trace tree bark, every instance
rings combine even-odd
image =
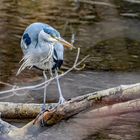
[[[104,105],[108,105],[120,102],[128,101],[129,100],[136,99],[140,97],[140,83],[136,83],[138,84],[128,85],[123,85],[116,87],[104,90],[91,93],[73,98],[62,106],[60,106],[54,110],[52,111],[58,114],[62,114],[62,116],[65,115],[65,117],[69,117],[70,116],[78,113],[81,111],[93,106],[96,107],[102,106]],[[28,104],[16,103],[4,102],[0,102],[0,107],[1,117],[4,118],[12,118],[16,119],[35,118],[40,111],[41,105],[42,104]],[[52,106],[52,107],[56,106],[55,102],[54,104],[46,104],[46,107]]]
[[[99,91],[85,95],[74,98],[62,105],[57,106],[57,108],[53,109],[42,114],[36,119],[32,121],[23,127],[18,129],[15,129],[15,131],[11,131],[9,132],[9,136],[13,137],[21,135],[23,136],[29,134],[27,135],[32,135],[38,133],[39,133],[42,128],[42,126],[51,126],[61,121],[62,120],[67,119],[79,113],[79,117],[81,113],[80,112],[86,111],[86,115],[97,118],[98,117],[105,117],[105,116],[121,114],[126,113],[133,111],[140,111],[140,99],[137,98],[140,98],[140,83],[132,85],[131,85],[122,85],[114,88],[108,89],[101,91]],[[27,105],[25,108],[25,110],[32,107],[32,112],[34,115],[34,112],[40,112],[35,110],[38,110],[34,108],[34,104],[31,104],[31,106]],[[40,108],[40,104],[36,106]],[[118,102],[125,102],[121,103],[118,103]],[[128,102],[126,102],[123,101],[127,101]],[[24,116],[23,114],[24,118],[26,115]],[[130,101],[127,100],[132,100]],[[118,104],[113,104],[116,103]],[[22,107],[25,105],[21,106]],[[93,115],[88,115],[91,114]]]
[[[120,102],[128,101],[129,100],[136,99],[140,97],[140,83],[136,83],[138,84],[130,85],[123,85],[113,88],[108,89],[101,91],[96,92],[81,96],[74,98],[67,102],[63,105],[58,106],[57,108],[49,112],[46,112],[39,117],[38,122],[42,122],[42,119],[46,125],[51,125],[55,124],[63,119],[66,119],[80,112],[91,108],[92,107],[97,108],[98,103],[101,107],[101,105],[106,104],[112,104]],[[103,104],[101,104],[102,102]]]
[[[96,128],[95,131],[95,132],[99,129],[96,129],[102,127],[96,122],[99,118],[100,122],[104,123],[104,122],[100,120],[104,120],[108,121],[107,117],[108,118],[110,118],[110,117],[115,119],[119,115],[128,113],[138,111],[139,113],[140,109],[140,99],[137,100],[132,100],[127,102],[121,103],[116,104],[102,107],[97,109],[93,109],[93,108],[89,111],[85,111],[78,114],[74,117],[75,119],[75,117],[84,121],[88,119],[91,120],[93,124],[96,124],[96,127],[93,127],[92,129]],[[15,129],[15,131],[11,131],[11,132],[7,135],[16,140],[22,137],[24,140],[24,137],[33,136],[38,136],[39,133],[45,130],[56,126],[48,127],[53,124],[55,123],[50,123],[50,119],[48,119],[44,121],[47,121],[46,124],[49,120],[49,124],[44,126],[43,128],[41,124],[40,126],[42,120],[38,120],[34,125],[34,120],[29,123],[23,127],[18,129]],[[49,112],[44,114],[44,120],[47,117]],[[52,113],[51,119],[55,119],[52,117],[54,117]],[[51,133],[51,130],[48,132]],[[73,117],[70,118],[73,119]],[[67,124],[68,123],[64,124],[67,125]],[[56,127],[55,130],[56,132]],[[60,122],[60,119],[59,120]],[[61,123],[60,124],[61,126]]]
[[[4,102],[0,102],[0,107],[1,117],[5,119],[32,119],[30,118],[34,119],[37,116],[40,111],[42,104],[37,104],[29,103],[31,104],[27,103],[29,104],[19,103]],[[50,104],[52,103],[48,104],[46,104],[46,108],[51,107],[49,106],[53,107],[57,105],[54,103]]]

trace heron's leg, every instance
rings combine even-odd
[[[59,96],[59,100],[58,104],[63,104],[65,101],[64,97],[63,97],[60,85],[58,74],[57,70],[55,70],[55,74],[58,88]]]
[[[44,87],[44,96],[43,100],[42,111],[45,111],[46,109],[46,94],[48,83],[46,83]],[[47,76],[45,71],[43,71],[43,75],[46,82],[47,80]]]

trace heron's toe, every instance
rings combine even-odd
[[[43,112],[47,110],[46,105],[44,103],[41,107],[41,111]]]
[[[62,97],[60,97],[59,100],[58,105],[61,105],[65,103],[67,101]]]

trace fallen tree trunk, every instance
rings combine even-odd
[[[136,100],[136,98],[139,98],[140,96],[140,84],[135,84],[133,85],[129,85],[121,86],[114,88],[109,89],[93,93],[91,93],[87,95],[81,96],[74,98],[67,102],[63,105],[61,105],[54,109],[48,112],[46,112],[39,116],[39,118],[31,122],[18,130],[9,132],[11,133],[8,134],[13,137],[13,136],[21,134],[22,136],[25,135],[31,135],[35,134],[40,131],[40,130],[44,125],[47,126],[53,125],[59,122],[64,119],[66,119],[82,111],[88,111],[88,109],[92,109],[93,112],[91,112],[93,117],[102,117],[112,114],[110,115],[114,115],[126,113],[133,111],[140,111],[140,100]],[[110,104],[110,101],[121,102],[119,101],[124,101],[129,99],[133,99],[134,97],[134,100],[128,101],[129,102],[120,103],[113,105],[108,106],[96,109],[95,108],[97,103],[105,102]]]
[[[140,83],[132,85],[123,85],[113,88],[105,90],[92,93],[74,98],[67,102],[63,105],[59,106],[55,109],[49,112],[45,112],[43,115],[42,114],[38,120],[38,122],[42,122],[42,119],[44,123],[48,125],[52,125],[55,124],[63,119],[66,119],[84,110],[89,109],[92,107],[96,108],[96,105],[99,103],[106,103],[111,104],[119,102],[126,101],[139,98],[140,96]]]
[[[93,131],[97,131],[101,126],[96,122],[99,118],[100,122],[104,123],[104,122],[100,120],[104,120],[108,121],[108,117],[109,119],[110,117],[116,119],[118,115],[125,114],[132,112],[138,111],[139,113],[140,109],[140,99],[136,100],[132,100],[127,102],[121,103],[116,104],[102,107],[97,109],[93,109],[89,111],[82,112],[74,117],[74,118],[72,117],[70,118],[75,120],[76,118],[85,121],[86,118],[86,120],[88,119],[93,121],[89,123],[92,123],[93,125],[93,128],[92,126]],[[12,138],[16,139],[15,140],[23,138],[24,140],[25,136],[28,140],[28,136],[30,138],[32,136],[37,137],[42,131],[47,130],[47,132],[51,133],[51,129],[49,132],[48,129],[56,126],[48,127],[51,125],[45,125],[45,127],[40,126],[41,120],[36,122],[36,124],[33,124],[34,121],[32,121],[23,127],[15,130],[16,131],[12,131],[7,135],[10,136]],[[43,114],[46,115],[48,116],[48,114]],[[94,125],[95,123],[96,125],[95,127]],[[105,124],[101,125],[104,126],[104,125]],[[66,121],[66,123],[65,126],[67,123]],[[55,130],[56,132],[56,127]],[[45,115],[44,117],[46,117]],[[68,124],[69,126],[69,123]]]
[[[73,98],[69,101],[64,104],[64,106],[60,106],[54,111],[53,109],[53,112],[58,112],[55,114],[61,114],[61,116],[69,117],[70,116],[80,112],[81,111],[93,106],[99,107],[101,105],[107,105],[130,100],[140,98],[140,83],[136,83],[138,84],[128,85],[123,85],[116,87],[104,90],[91,93],[81,96],[79,96],[75,98]],[[41,105],[42,104],[25,104],[19,103],[1,102],[0,105],[1,118],[14,118],[18,119],[31,118],[35,118],[40,111]],[[52,106],[53,107],[57,105],[55,104],[47,104],[46,107]]]
[[[1,117],[5,119],[29,119],[33,118],[32,119],[36,117],[40,111],[42,104],[37,104],[29,103],[31,104],[27,103],[26,104],[22,103],[18,103],[4,102],[0,102],[0,107]],[[54,104],[49,103],[51,104],[46,104],[46,108],[52,107],[56,106],[55,102]]]
[[[140,98],[138,99],[125,102],[112,105],[106,106],[100,108],[94,109],[90,111],[89,111],[85,114],[82,115],[82,118],[93,118],[106,117],[118,115],[125,114],[131,112],[139,112],[140,110]],[[78,115],[76,116],[80,118],[80,115]]]
[[[135,100],[139,98],[140,98],[140,83],[137,83],[139,84],[120,86],[105,90],[92,93],[74,98],[67,102],[63,105],[61,105],[54,109],[48,112],[46,112],[41,115],[36,119],[24,126],[24,127],[10,131],[9,136],[14,137],[12,136],[19,135],[23,135],[23,136],[28,134],[31,135],[39,133],[42,128],[42,126],[48,126],[53,125],[59,122],[64,119],[70,118],[70,117],[83,111],[87,111],[90,109],[92,109],[95,118],[101,116],[107,116],[107,114],[116,115],[116,114],[125,113],[132,111],[140,111],[140,100]],[[100,103],[109,104],[117,103],[118,102],[122,102],[122,100],[124,103],[119,103],[115,105],[106,106],[99,109],[99,105],[97,110],[96,108],[98,103],[101,105]],[[35,104],[31,104],[30,109],[31,107]],[[129,101],[127,100],[131,100],[132,101]],[[124,102],[125,101],[127,101],[129,102]],[[94,107],[94,110],[93,109],[92,107]]]

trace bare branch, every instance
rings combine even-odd
[[[16,88],[12,89],[3,91],[0,92],[0,94],[11,93],[9,92],[14,92],[22,90],[36,90],[36,88],[39,88],[52,81],[57,78],[55,77],[51,78],[50,79],[39,84],[33,85],[31,86],[21,87],[14,89]],[[79,65],[89,57],[89,56],[84,57],[81,61],[77,62],[79,57],[80,52],[80,48],[78,48],[77,55],[73,66],[68,70],[64,73],[59,75],[58,74],[58,78],[61,78],[62,77],[71,71],[77,66]]]

